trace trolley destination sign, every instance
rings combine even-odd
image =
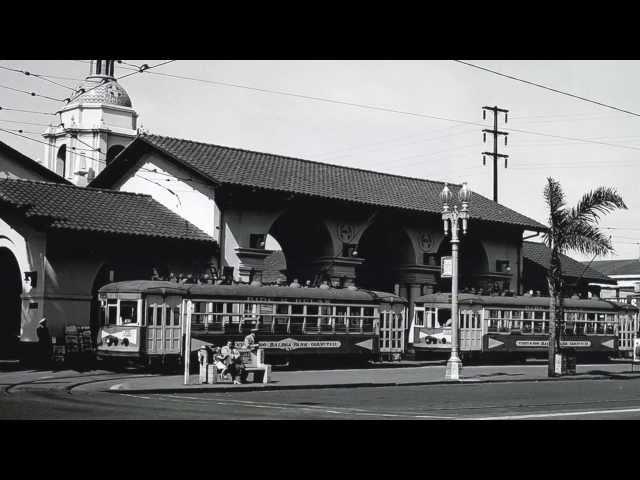
[[[541,349],[548,348],[550,339],[540,336],[532,338],[530,336],[518,335],[512,335],[488,334],[484,336],[485,345],[485,349],[490,351],[511,350],[518,350]],[[610,335],[599,335],[601,336],[582,337],[571,339],[560,339],[560,347],[573,348],[588,350],[596,349],[600,350],[605,349],[615,350],[617,347],[617,337]]]
[[[290,338],[274,341],[259,341],[258,343],[261,348],[274,349],[282,349],[288,351],[298,349],[321,348],[340,348],[342,344],[340,341],[310,341],[298,340]]]

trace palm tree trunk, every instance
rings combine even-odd
[[[557,350],[556,339],[556,317],[557,295],[554,283],[550,278],[548,282],[549,286],[550,301],[549,316],[549,333],[548,356],[548,377],[552,377],[555,376],[555,355]]]
[[[555,356],[560,350],[560,341],[558,329],[558,324],[562,322],[563,318],[562,279],[562,273],[559,253],[556,244],[552,240],[551,247],[551,254],[549,275],[548,279],[550,300],[549,317],[549,336],[548,359],[548,376],[551,377],[555,376]]]

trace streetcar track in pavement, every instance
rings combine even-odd
[[[408,418],[442,420],[510,420],[563,417],[572,416],[605,415],[625,413],[640,413],[640,407],[634,407],[614,409],[592,410],[571,410],[556,412],[542,412],[522,414],[514,413],[499,415],[469,416],[459,415],[431,415],[427,412],[443,410],[439,409],[424,411],[396,411],[391,413],[387,410],[377,411],[325,405],[311,406],[303,406],[296,404],[265,402],[242,401],[229,399],[225,400],[219,399],[213,401],[198,397],[187,397],[157,396],[156,398],[182,403],[196,403],[202,405],[213,404],[230,406],[234,405],[264,409],[270,409],[309,411],[316,413],[326,413],[338,415],[363,416],[397,418]],[[507,410],[513,408],[548,406],[565,406],[604,403],[626,402],[638,399],[594,402],[567,402],[559,404],[554,403],[530,405],[507,405],[484,407],[472,407],[476,409],[487,408],[498,408]],[[461,407],[457,410],[468,410],[468,408]]]
[[[465,418],[472,419],[468,417],[464,417],[445,415],[438,415],[438,413],[490,410],[511,409],[517,410],[553,407],[577,407],[589,405],[600,406],[625,403],[638,401],[640,399],[637,395],[626,399],[614,399],[565,402],[527,403],[507,404],[499,405],[495,404],[487,405],[430,408],[423,410],[404,410],[396,411],[384,410],[377,412],[370,410],[330,405],[302,405],[298,403],[287,403],[263,401],[254,401],[222,398],[218,396],[209,398],[201,397],[188,397],[179,394],[173,395],[161,395],[153,396],[159,399],[169,399],[173,401],[189,400],[204,404],[233,405],[251,406],[260,405],[264,408],[271,407],[277,409],[298,409],[310,411],[327,411],[327,409],[340,410],[353,415],[393,415],[418,418],[435,418],[448,419]],[[536,415],[533,411],[530,415]]]
[[[225,399],[218,397],[214,399],[208,399],[200,397],[193,397],[162,395],[159,395],[154,398],[176,402],[191,403],[195,403],[201,405],[213,405],[211,404],[230,406],[234,405],[246,407],[268,409],[287,410],[310,411],[316,413],[326,413],[342,415],[363,416],[392,417],[411,417],[415,419],[416,415],[401,412],[375,411],[357,408],[332,406],[326,405],[313,405],[313,406],[297,404],[273,402],[261,402],[229,399]],[[452,419],[456,417],[452,417],[437,415],[427,415],[426,412],[421,412],[420,418],[443,419]]]
[[[13,389],[23,386],[34,385],[59,384],[68,383],[64,380],[83,379],[92,377],[116,375],[112,373],[101,373],[99,374],[89,374],[66,376],[56,377],[55,375],[51,376],[41,377],[33,380],[17,382],[9,384],[3,389],[3,393],[10,394]],[[89,381],[76,383],[66,387],[67,393],[70,393],[71,389],[82,385],[113,380],[118,380],[124,378],[135,378],[130,375],[107,378],[93,379]],[[150,374],[146,375],[141,375],[136,377],[143,377],[150,376]]]

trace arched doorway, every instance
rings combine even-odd
[[[0,248],[0,304],[2,307],[2,315],[0,315],[0,358],[15,358],[18,353],[18,348],[21,323],[21,305],[22,283],[20,271],[18,263],[12,252],[6,248]]]
[[[58,175],[65,178],[66,170],[66,145],[62,145],[59,149],[57,154],[55,170]]]

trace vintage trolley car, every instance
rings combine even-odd
[[[460,350],[464,357],[472,357],[478,354],[493,354],[497,356],[522,358],[528,355],[537,353],[543,355],[548,348],[549,328],[549,298],[525,296],[483,296],[471,294],[459,294],[459,332]],[[602,357],[623,354],[631,350],[635,333],[638,328],[638,308],[631,305],[595,299],[581,299],[569,298],[564,300],[564,320],[558,323],[560,330],[561,346],[574,349],[579,353],[597,354]],[[416,299],[414,306],[414,313],[409,334],[409,343],[417,353],[451,351],[451,294],[442,293],[425,295]]]
[[[367,360],[377,357],[381,351],[402,351],[406,300],[393,294],[359,289],[296,288],[277,286],[180,284],[162,281],[127,281],[105,285],[99,290],[100,320],[97,343],[98,359],[113,358],[127,359],[150,363],[156,360],[178,362],[183,357],[185,326],[190,321],[191,349],[195,350],[203,345],[222,346],[229,340],[241,342],[252,330],[268,361],[275,363],[285,362],[295,357],[347,357]]]

